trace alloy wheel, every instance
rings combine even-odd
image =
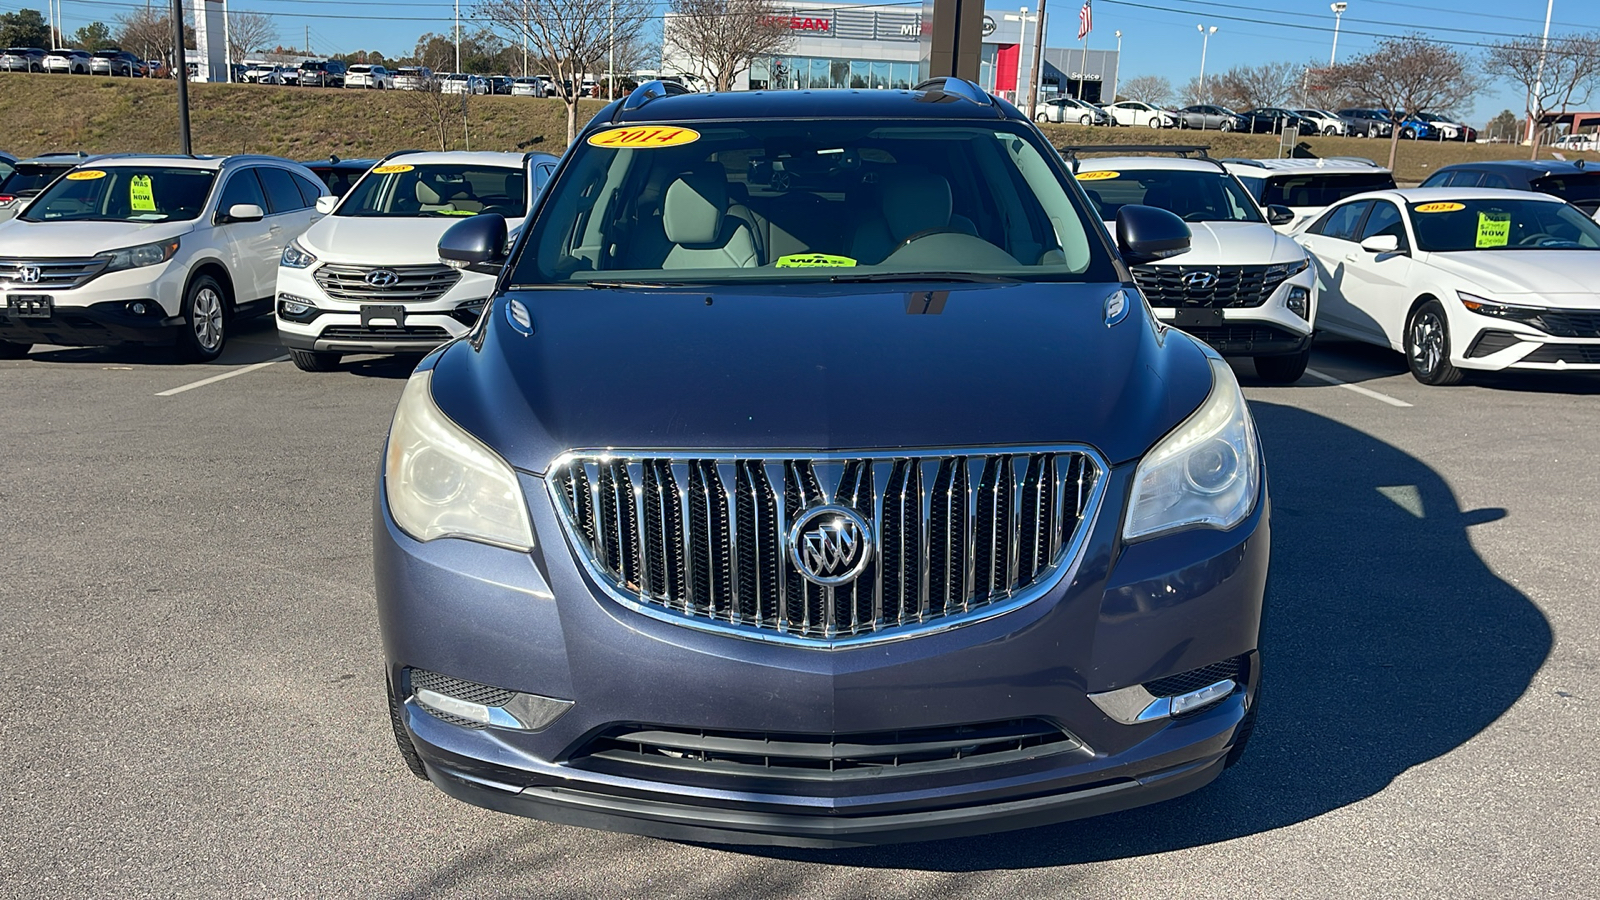
[[[1444,325],[1432,310],[1423,309],[1414,317],[1411,328],[1412,359],[1416,368],[1422,373],[1431,374],[1437,371],[1443,359],[1444,337]]]
[[[221,297],[213,288],[205,287],[196,294],[193,305],[192,323],[197,342],[203,349],[209,352],[216,351],[223,341],[223,305]]]

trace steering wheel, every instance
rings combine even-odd
[[[898,244],[896,250],[903,248],[916,241],[938,234],[968,234],[964,230],[950,226],[943,226],[926,229],[913,233]]]
[[[1526,236],[1518,242],[1517,246],[1527,246],[1534,245],[1539,241],[1543,239],[1557,240],[1554,235],[1543,232],[1539,232]]]
[[[1182,220],[1186,222],[1205,221],[1204,217],[1212,215],[1209,211],[1197,210],[1188,213],[1182,216]]]

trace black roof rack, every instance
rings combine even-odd
[[[1223,169],[1222,162],[1208,155],[1209,145],[1166,145],[1152,144],[1148,145],[1126,144],[1092,144],[1090,145],[1071,145],[1057,148],[1058,152],[1066,159],[1071,170],[1076,173],[1079,163],[1078,154],[1083,153],[1111,153],[1118,154],[1141,153],[1165,153],[1174,154],[1183,158],[1192,158],[1216,164]]]

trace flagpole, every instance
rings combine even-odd
[[[1080,83],[1078,95],[1078,100],[1083,101],[1084,87],[1086,72],[1087,40],[1088,33],[1086,32],[1083,39],[1083,49],[1080,64]]]

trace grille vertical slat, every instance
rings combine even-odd
[[[618,453],[576,454],[552,468],[550,483],[564,525],[596,574],[622,600],[669,612],[685,623],[718,623],[724,628],[772,632],[803,644],[869,636],[961,616],[1013,598],[1025,599],[1061,566],[1068,551],[1081,543],[1087,505],[1096,498],[1104,468],[1084,450],[997,450],[944,453],[762,458]],[[854,510],[871,533],[870,552],[852,581],[824,587],[803,574],[792,558],[787,528],[797,515],[826,503]]]

